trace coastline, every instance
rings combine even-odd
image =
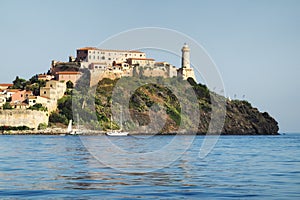
[[[225,133],[218,134],[216,133],[212,133],[192,132],[179,132],[159,133],[145,133],[133,131],[132,131],[128,133],[130,134],[128,135],[153,135],[151,136],[157,135],[161,136],[176,135],[192,135],[207,136],[205,135],[215,136],[219,135],[226,136],[234,135],[241,136],[257,136],[270,135],[274,136],[281,135],[280,133],[267,133],[263,134],[257,133],[229,133],[231,134]],[[8,131],[4,131],[0,132],[0,135],[54,135],[52,136],[59,135],[72,135],[68,133],[66,129],[60,128],[47,128],[49,129],[39,130],[27,130],[19,131],[21,130],[15,131],[10,130]],[[76,134],[74,135],[91,136],[104,135],[108,132],[107,131],[97,130],[86,130],[82,131],[85,133],[81,134]]]

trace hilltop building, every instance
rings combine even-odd
[[[193,68],[191,68],[190,63],[190,49],[186,43],[185,43],[181,50],[182,52],[182,63],[181,68],[178,69],[178,76],[182,77],[185,80],[189,78],[190,77],[196,80],[195,77]]]
[[[56,80],[61,81],[72,81],[74,85],[81,75],[79,71],[82,69],[88,69],[90,72],[90,85],[93,86],[97,84],[102,78],[111,78],[109,79],[121,78],[122,76],[157,77],[169,78],[174,77],[181,77],[185,80],[190,77],[195,78],[194,72],[190,65],[190,49],[186,43],[181,49],[182,53],[182,65],[179,69],[167,62],[156,62],[155,59],[146,57],[146,53],[134,50],[115,50],[101,49],[94,47],[84,47],[76,50],[76,58],[69,56],[69,62],[64,62],[52,61],[51,72],[55,77]]]
[[[95,63],[99,62],[104,63],[109,66],[113,66],[113,62],[118,63],[126,62],[127,59],[132,58],[146,58],[146,54],[144,52],[138,51],[115,50],[100,49],[93,47],[83,47],[85,48],[81,48],[77,49],[77,54],[76,61],[81,63],[81,67],[84,68],[89,68],[90,63]]]

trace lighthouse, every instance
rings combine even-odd
[[[189,47],[185,42],[181,50],[182,52],[182,57],[181,68],[178,69],[177,73],[180,78],[181,76],[183,80],[185,80],[189,78],[193,78],[196,81],[193,68],[191,68],[190,61],[190,49]]]
[[[186,43],[184,43],[184,45],[181,50],[182,52],[182,66],[180,67],[185,68],[190,68],[190,49]]]

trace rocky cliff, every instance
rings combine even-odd
[[[186,102],[179,102],[184,100],[180,100],[170,89],[159,83],[166,81],[162,79],[159,81],[156,77],[156,83],[151,83],[150,79],[143,82],[149,82],[149,84],[143,85],[128,93],[128,91],[119,91],[117,100],[113,100],[113,92],[119,79],[114,80],[106,79],[101,80],[94,90],[97,93],[93,95],[96,104],[89,108],[84,102],[85,108],[91,111],[96,109],[97,122],[102,129],[106,130],[111,128],[116,129],[120,129],[120,123],[115,121],[115,116],[111,123],[112,110],[111,109],[112,101],[126,101],[121,99],[126,95],[130,95],[128,113],[129,117],[125,115],[125,119],[131,119],[131,121],[123,121],[122,125],[123,129],[134,132],[139,127],[138,132],[147,132],[147,125],[152,124],[151,126],[161,134],[176,133],[180,130],[181,124],[184,122],[187,126],[195,121],[191,116],[182,114],[183,106]],[[266,112],[262,113],[256,108],[252,107],[250,103],[246,101],[234,100],[229,100],[224,97],[209,91],[205,85],[199,84],[189,78],[188,83],[197,97],[192,109],[197,111],[199,119],[196,120],[198,124],[193,132],[197,132],[197,134],[207,134],[210,126],[213,108],[213,102],[218,99],[223,101],[225,110],[223,119],[220,118],[219,122],[223,127],[221,132],[226,135],[237,134],[241,135],[246,134],[251,134],[255,135],[260,134],[270,134],[274,135],[278,134],[278,123]],[[165,114],[163,125],[159,119],[157,123],[153,123],[150,114],[156,106],[158,108],[157,112],[163,110],[162,114]],[[131,77],[123,83],[129,85],[140,81],[140,79],[133,80]],[[220,108],[216,108],[215,113],[222,113]],[[170,82],[179,80],[176,78],[168,80]],[[190,98],[187,94],[186,99]],[[145,129],[140,128],[145,126]],[[88,93],[84,91],[85,95]]]

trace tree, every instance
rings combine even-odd
[[[9,102],[7,102],[3,105],[3,109],[12,109],[12,107]]]
[[[12,88],[15,89],[23,89],[21,90],[25,89],[27,82],[25,79],[19,78],[19,76],[16,76],[16,78],[13,82],[13,84]]]
[[[43,111],[47,111],[48,109],[41,104],[40,103],[36,103],[35,105],[29,107],[28,109],[32,110]]]
[[[62,123],[66,125],[68,124],[68,119],[66,118],[67,117],[57,112],[52,112],[50,116],[49,117],[49,122],[54,123]]]
[[[66,84],[67,88],[70,89],[74,88],[74,86],[73,82],[69,80]]]
[[[38,130],[43,130],[47,128],[47,124],[45,123],[40,123],[38,126]]]
[[[67,95],[58,100],[58,105],[59,113],[63,115],[69,120],[73,119],[72,104],[72,97],[69,95]]]

